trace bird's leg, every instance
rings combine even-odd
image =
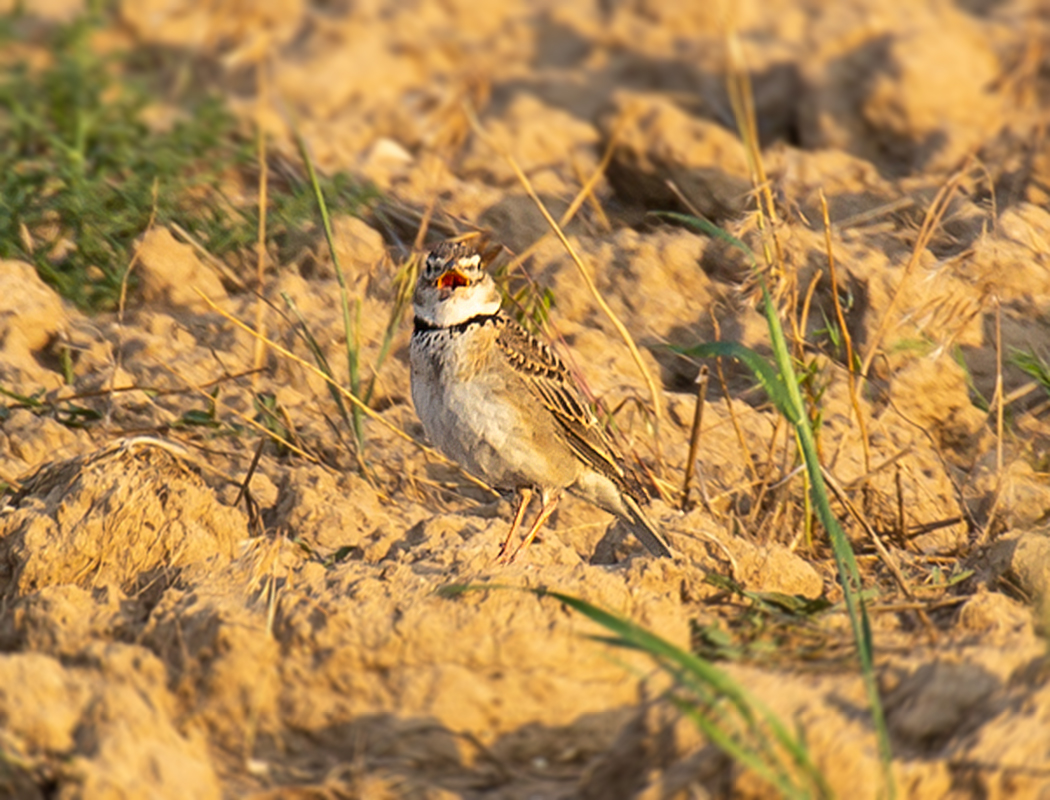
[[[553,512],[560,498],[560,491],[556,491],[548,497],[545,492],[541,493],[542,505],[537,517],[526,536],[505,562],[509,563],[513,562],[519,552],[532,543],[541,528]]]
[[[498,557],[500,561],[505,563],[505,558],[509,550],[510,543],[521,524],[529,504],[533,492],[531,488],[524,487],[517,490],[518,504],[510,529],[505,539],[501,545]]]

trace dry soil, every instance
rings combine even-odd
[[[431,231],[486,229],[515,256],[529,253],[510,284],[550,290],[549,334],[616,422],[617,437],[670,491],[652,509],[679,555],[654,561],[601,511],[566,500],[541,539],[510,567],[493,564],[510,508],[374,419],[359,452],[319,376],[271,347],[255,375],[256,340],[215,309],[255,324],[258,300],[193,246],[159,225],[143,235],[133,269],[140,280],[123,316],[77,313],[21,262],[0,262],[0,386],[60,406],[75,394],[103,419],[81,429],[13,402],[0,426],[0,477],[11,484],[0,520],[0,796],[35,798],[232,797],[692,798],[769,796],[770,788],[721,755],[661,698],[667,682],[651,665],[592,640],[596,627],[551,599],[499,588],[448,598],[437,590],[462,583],[557,588],[628,616],[688,649],[717,625],[740,651],[721,665],[800,733],[839,798],[886,797],[847,622],[839,609],[788,621],[706,579],[727,576],[747,590],[841,601],[833,561],[819,525],[808,538],[794,443],[749,374],[727,362],[723,387],[713,368],[689,510],[678,507],[699,363],[668,350],[722,337],[770,353],[749,264],[740,249],[649,214],[693,208],[761,251],[750,169],[725,88],[732,22],[748,69],[784,272],[771,275],[786,324],[804,334],[824,462],[858,513],[835,501],[871,592],[877,671],[891,732],[898,797],[1050,798],[1050,682],[1042,611],[1050,584],[1049,411],[1045,389],[1010,362],[1015,350],[1050,358],[1050,148],[1044,132],[1050,91],[1046,10],[1023,0],[676,3],[506,0],[499,3],[125,0],[96,45],[154,53],[172,85],[205,84],[223,93],[250,133],[260,123],[271,135],[271,165],[301,170],[291,134],[293,119],[322,170],[348,170],[379,187],[384,207],[334,224],[351,299],[359,300],[362,377],[369,382],[420,218],[431,214]],[[262,291],[278,310],[292,297],[342,382],[347,378],[339,288],[316,225],[295,260],[272,253]],[[665,414],[655,429],[647,387],[627,348],[500,153],[512,154],[556,216],[563,213],[591,175],[601,175],[566,230],[605,300],[634,338],[659,385]],[[401,319],[370,403],[384,421],[422,440],[408,391],[408,318]],[[836,326],[819,193],[826,195],[842,309],[858,356],[875,355],[854,405],[844,359],[826,331]],[[250,484],[251,505],[238,495],[258,439],[254,399],[273,395],[294,451],[266,444]],[[289,317],[264,306],[267,335],[302,358],[311,358]],[[26,3],[43,29],[76,12],[76,3]],[[944,186],[952,192],[943,217],[921,235]],[[74,352],[75,384],[66,386],[56,353]],[[185,427],[186,412],[211,410],[212,427]],[[267,103],[257,104],[257,64],[264,64]],[[474,108],[489,138],[473,132],[465,108]],[[995,393],[1007,399],[1000,436]],[[239,184],[251,203],[256,175]]]

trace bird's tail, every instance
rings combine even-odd
[[[672,551],[663,536],[645,514],[636,500],[625,492],[621,498],[627,514],[626,522],[628,522],[634,534],[649,551],[653,555],[659,557],[672,557]]]

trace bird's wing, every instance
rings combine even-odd
[[[585,401],[575,380],[565,364],[550,347],[540,341],[510,317],[501,316],[497,344],[508,364],[521,378],[547,411],[557,420],[567,442],[581,460],[595,470],[605,475],[624,491],[639,499],[646,497],[641,483],[609,440]]]

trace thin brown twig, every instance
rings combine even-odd
[[[709,371],[707,366],[703,365],[700,369],[697,380],[697,393],[695,403],[694,415],[689,442],[689,447],[681,498],[681,507],[683,511],[687,510],[690,487],[695,467],[709,377]]]
[[[255,452],[247,470],[245,476],[240,485],[239,491],[232,504],[236,508],[242,497],[250,499],[250,483],[259,463],[262,454],[263,446],[267,439],[260,437]],[[251,501],[249,499],[249,511]]]
[[[915,600],[914,595],[898,565],[877,533],[864,516],[860,514],[838,482],[828,470],[822,467],[822,472],[826,482],[841,503],[865,530],[875,547],[880,559],[890,571],[901,590],[909,600]],[[917,614],[926,630],[931,642],[935,642],[937,638],[936,628],[923,610],[917,610]]]

